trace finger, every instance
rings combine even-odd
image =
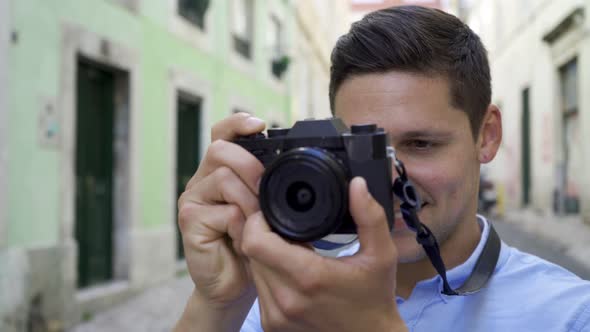
[[[251,282],[247,260],[228,243],[228,220],[237,219],[244,219],[239,208],[233,205],[221,206],[200,206],[191,202],[184,205],[180,212],[179,223],[181,228],[183,245],[191,275],[196,285],[212,299],[223,297],[235,298],[241,296],[242,292]],[[193,272],[198,269],[198,273]]]
[[[272,270],[266,266],[255,261],[251,261],[252,273],[257,275],[253,279],[255,283],[260,290],[259,295],[259,302],[261,309],[266,317],[262,319],[264,327],[269,327],[284,331],[285,323],[292,327],[294,323],[303,323],[302,321],[311,307],[310,305],[313,300],[305,293],[300,291],[296,284],[292,284],[290,280]],[[314,329],[310,326],[305,327],[300,325],[300,328],[295,330],[310,331]],[[313,295],[317,295],[316,291]]]
[[[259,210],[259,205],[258,198],[251,190],[233,170],[225,166],[221,166],[208,176],[201,180],[198,185],[190,188],[182,194],[179,200],[179,204],[185,201],[192,201],[203,205],[212,204],[228,203],[238,205],[246,217],[247,217]]]
[[[246,218],[239,207],[233,204],[217,205],[200,205],[189,201],[188,207],[185,206],[179,210],[179,226],[184,242],[193,249],[205,245],[209,242],[220,240],[228,235],[230,241],[228,241],[233,249],[239,256],[244,257],[241,247],[242,243],[242,236]]]
[[[231,204],[221,205],[202,205],[192,202],[186,202],[180,205],[178,223],[186,247],[188,245],[191,249],[200,250],[208,247],[210,243],[220,240],[233,231],[229,229],[230,224],[245,223],[245,217],[242,213],[241,209],[236,205]]]
[[[264,277],[262,272],[263,268],[261,265],[254,262],[250,262],[250,272],[255,285],[258,296],[258,301],[260,312],[260,318],[261,324],[265,329],[276,323],[276,322],[284,319],[284,317],[280,311],[274,294]]]
[[[322,265],[323,257],[308,248],[307,246],[300,243],[290,243],[272,231],[266,222],[261,212],[257,212],[248,218],[244,227],[242,241],[242,251],[250,260],[254,260],[270,268],[277,273],[286,276],[295,277],[297,282],[301,281],[297,277],[302,275],[302,271],[308,271],[307,275],[311,280],[314,277],[309,275],[318,273]]]
[[[245,149],[234,143],[222,140],[216,140],[208,148],[204,158],[195,174],[188,183],[186,188],[188,189],[194,186],[201,180],[222,166],[228,167],[236,173],[249,188],[254,193],[258,194],[258,182],[264,170],[262,163],[253,155]]]
[[[375,256],[392,250],[393,244],[383,208],[371,195],[368,190],[366,182],[362,177],[355,177],[350,184],[350,212],[357,227],[357,231],[359,239],[360,247],[359,253],[364,253]]]
[[[264,130],[265,126],[264,121],[249,114],[244,112],[240,112],[232,115],[222,120],[214,125],[211,130],[211,141],[222,140],[230,141],[235,139],[239,136],[244,136],[258,133]]]
[[[245,219],[240,220],[236,219],[228,220],[228,233],[232,247],[237,254],[242,257],[246,260],[248,260],[242,250],[243,235],[243,231],[245,223]]]

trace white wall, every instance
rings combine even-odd
[[[474,2],[467,22],[481,37],[489,52],[492,72],[493,92],[492,101],[501,105],[503,113],[504,141],[497,158],[492,165],[492,173],[504,189],[508,209],[521,207],[521,125],[522,108],[521,93],[526,86],[530,87],[532,188],[531,193],[532,205],[535,209],[548,213],[552,212],[553,192],[557,184],[556,168],[561,156],[561,113],[558,68],[574,57],[578,58],[579,115],[582,137],[581,142],[590,142],[590,101],[585,91],[590,91],[590,78],[587,74],[590,66],[590,40],[587,36],[589,24],[587,1],[570,0],[556,1],[530,0],[515,1],[507,0],[483,0]],[[585,7],[585,21],[582,26],[567,32],[553,44],[543,41],[543,37],[578,7]],[[590,194],[586,188],[590,187],[590,176],[584,175],[577,180],[581,189],[580,200],[581,208],[590,211]],[[582,158],[583,162],[589,162],[590,145],[586,144]]]
[[[292,117],[294,121],[310,117],[319,118],[325,118],[330,116],[328,89],[330,69],[330,57],[331,51],[338,37],[347,32],[350,22],[349,16],[350,12],[347,1],[333,0],[323,0],[319,1],[297,1],[296,6],[295,47],[292,51],[295,55],[293,66],[294,71],[292,89],[293,100],[292,105]]]

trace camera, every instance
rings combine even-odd
[[[265,170],[260,183],[259,194],[260,208],[273,231],[287,239],[299,242],[312,242],[331,234],[356,234],[356,226],[349,212],[349,182],[353,177],[360,176],[366,180],[369,191],[384,209],[389,228],[393,227],[392,158],[388,148],[388,136],[385,131],[374,124],[352,125],[350,129],[338,117],[321,120],[309,120],[297,121],[291,129],[278,128],[268,129],[266,136],[262,133],[237,138],[234,142],[252,153],[264,165]]]

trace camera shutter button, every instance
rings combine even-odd
[[[377,125],[375,124],[365,124],[363,125],[351,125],[351,133],[354,134],[368,134],[375,133],[377,130]]]

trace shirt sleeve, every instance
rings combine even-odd
[[[590,332],[590,302],[587,302],[580,310],[575,319],[570,329],[568,330],[571,332]]]
[[[256,299],[251,308],[239,332],[263,332],[262,325],[261,327],[258,299]]]

